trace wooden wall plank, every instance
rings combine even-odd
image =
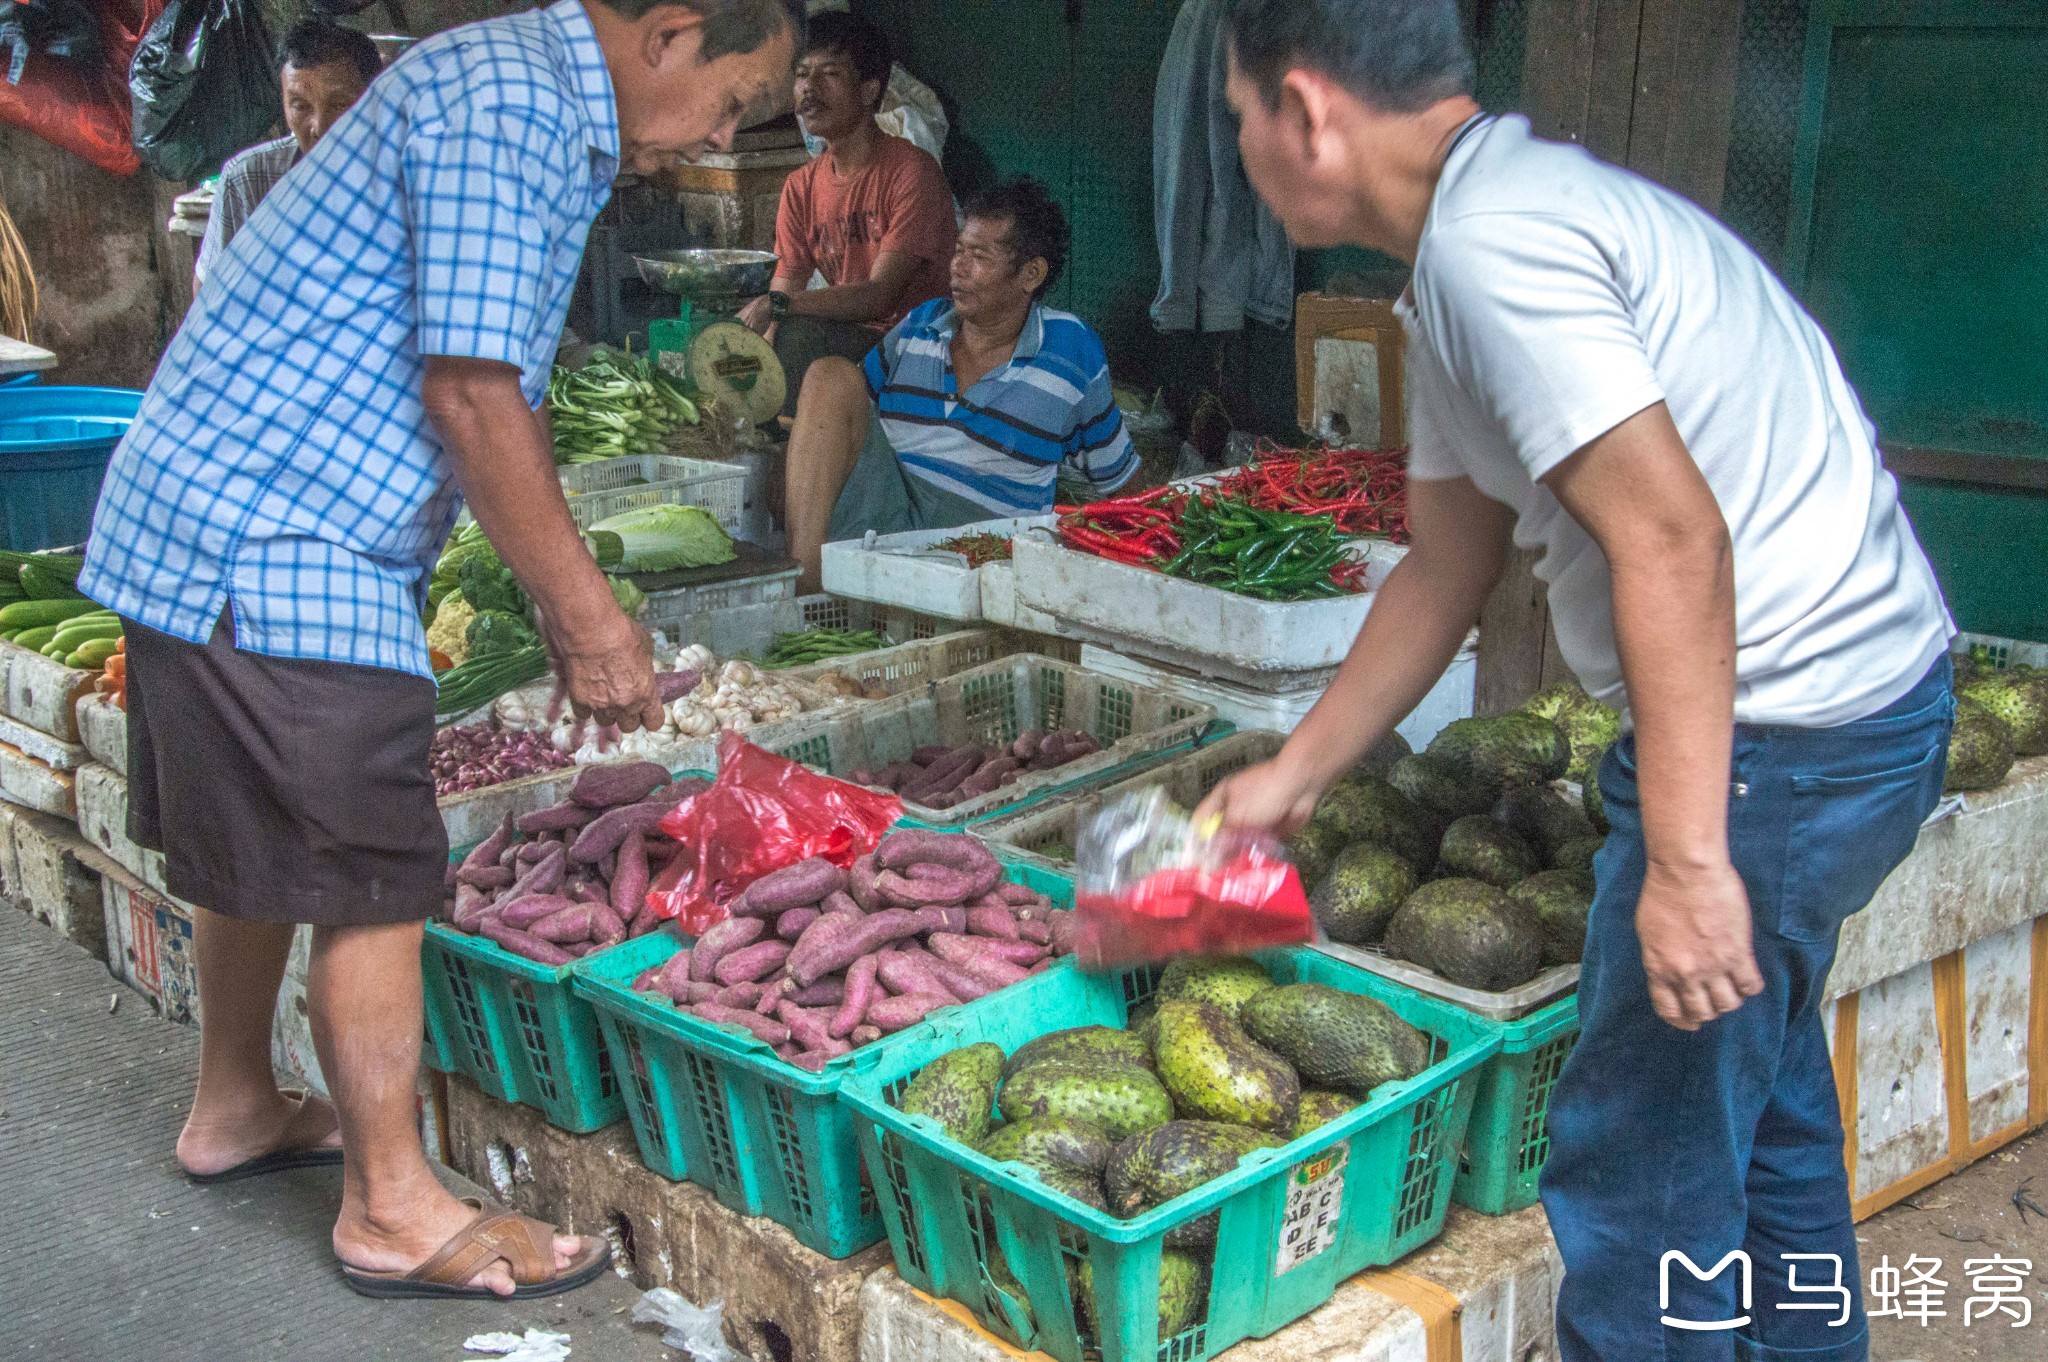
[[[1597,155],[1657,180],[1713,211],[1720,202],[1732,118],[1741,0],[1530,0],[1522,107],[1538,135],[1579,142]],[[1531,574],[1536,554],[1516,552],[1481,615],[1475,713],[1490,714],[1513,708],[1540,688],[1569,677],[1550,625],[1544,588]]]

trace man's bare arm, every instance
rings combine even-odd
[[[869,278],[859,282],[817,289],[800,289],[789,293],[789,315],[851,322],[881,322],[894,314],[919,263],[919,256],[902,251],[886,251],[878,255]]]
[[[1717,502],[1661,402],[1638,413],[1577,451],[1542,481],[1601,548],[1609,565],[1616,639],[1635,730],[1639,790],[1648,869],[1636,916],[1653,1004],[1665,1020],[1688,1031],[1738,1007],[1762,988],[1752,951],[1749,903],[1728,851],[1726,819],[1730,791],[1735,677],[1735,602],[1732,544]]]
[[[545,421],[526,405],[516,367],[494,361],[428,356],[423,391],[425,409],[451,461],[470,510],[503,561],[538,605],[573,705],[599,722],[627,728],[661,725],[647,635],[624,616],[574,524],[555,473],[552,445]]]

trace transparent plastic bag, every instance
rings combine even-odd
[[[683,850],[656,879],[648,896],[649,909],[658,917],[675,919],[684,931],[696,936],[729,916],[728,902],[761,875],[818,856],[844,867],[873,847],[903,813],[900,799],[822,775],[727,733],[720,739],[718,775],[712,787],[683,801],[659,824],[662,832],[683,844]]]
[[[1268,834],[1224,827],[1216,820],[1197,821],[1157,787],[1131,792],[1102,807],[1080,831],[1076,852],[1077,957],[1083,969],[1102,971],[1165,961],[1185,954],[1231,954],[1316,940],[1318,934],[1299,875],[1277,840]]]
[[[634,1323],[657,1323],[665,1327],[662,1341],[667,1347],[681,1350],[694,1362],[747,1362],[743,1355],[732,1350],[725,1341],[722,1325],[722,1301],[715,1301],[705,1307],[698,1307],[669,1288],[649,1289],[634,1305],[630,1317]]]

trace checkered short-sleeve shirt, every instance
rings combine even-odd
[[[419,612],[424,581],[451,526],[459,493],[422,405],[423,355],[483,358],[517,365],[528,402],[540,404],[590,224],[608,198],[620,151],[614,94],[595,34],[578,0],[454,29],[420,44],[389,69],[259,206],[211,271],[107,471],[80,588],[104,604],[165,634],[204,643],[225,602],[232,605],[238,646],[265,655],[312,658],[430,674]]]

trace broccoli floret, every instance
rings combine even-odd
[[[466,638],[471,658],[496,655],[512,652],[538,641],[536,633],[519,617],[501,610],[480,610],[468,626]]]
[[[517,616],[525,615],[527,604],[516,580],[487,543],[479,551],[464,557],[458,568],[459,589],[466,600],[480,612],[498,611]]]

